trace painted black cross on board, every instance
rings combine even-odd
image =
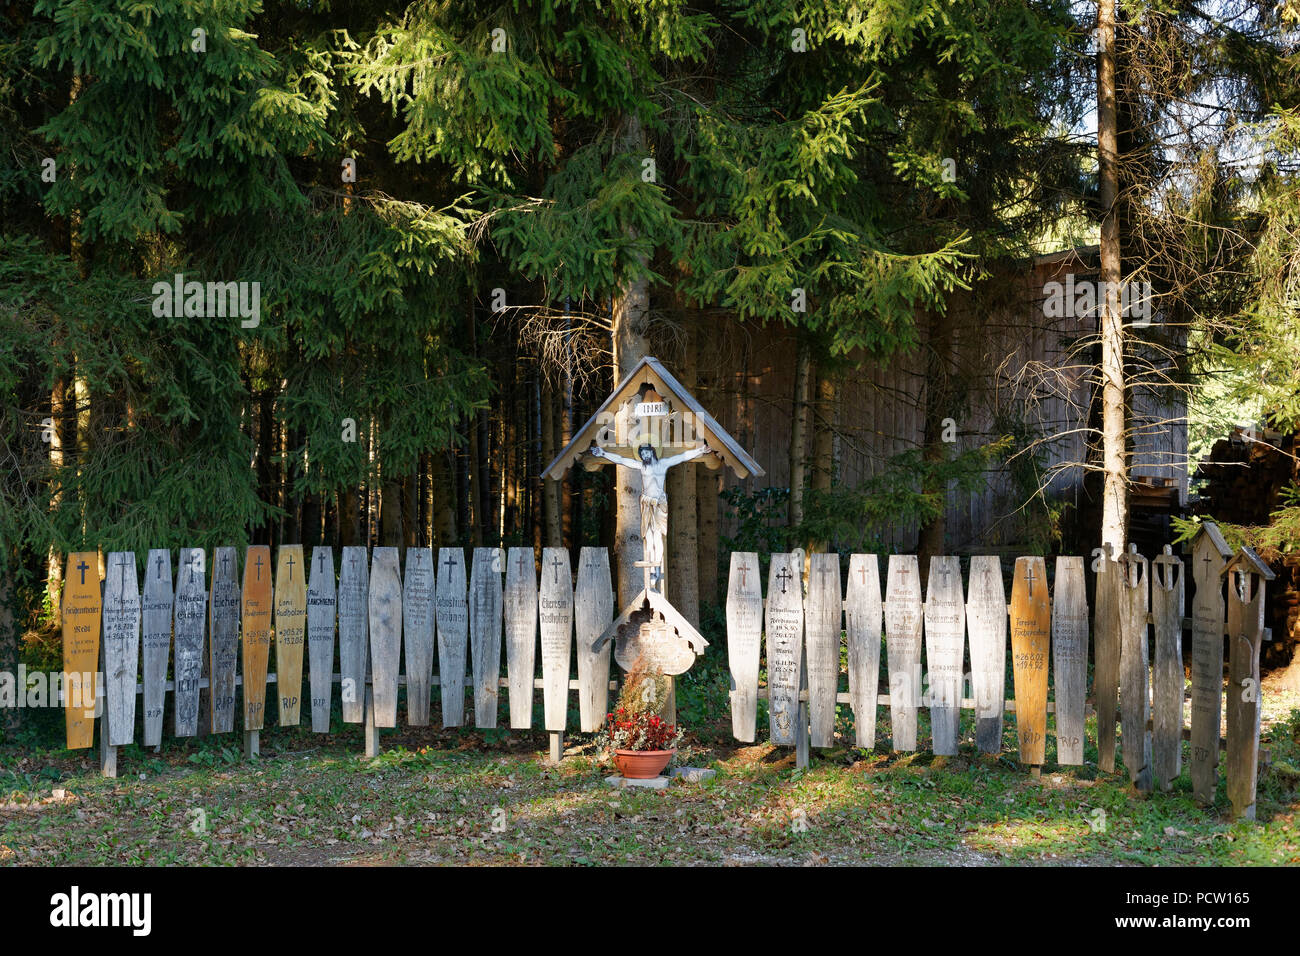
[[[287,558],[287,562],[289,570],[289,580],[292,581],[293,575],[293,567],[295,562],[293,557],[291,553]]]
[[[443,565],[448,568],[450,574],[450,569],[457,565],[457,563],[452,553],[448,551],[446,560]]]
[[[553,570],[553,582],[557,585],[559,582],[559,570],[562,565],[558,558],[558,555],[554,555],[552,564]]]
[[[80,582],[83,586],[85,583],[85,573],[89,566],[83,559],[77,566],[77,568],[80,572]]]
[[[743,589],[746,585],[746,581],[747,573],[750,569],[746,563],[742,563],[737,569],[740,574],[741,578],[740,584]]]
[[[1034,581],[1039,579],[1033,574],[1033,565],[1029,564],[1027,567],[1025,579],[1029,586],[1028,595],[1031,599],[1033,596],[1033,585]]]
[[[318,571],[323,572],[324,568],[324,562],[326,555],[325,550],[318,551]]]
[[[161,579],[162,577],[163,558],[161,555],[156,558],[157,579]]]
[[[781,591],[784,595],[787,591],[787,583],[793,577],[788,567],[783,566],[781,570],[777,575],[777,579],[781,581]]]
[[[522,577],[525,572],[525,554],[521,551],[518,556],[517,565],[519,575]]]
[[[256,575],[258,580],[260,581],[260,571],[263,565],[263,559],[260,553],[257,556],[256,564],[257,570]]]
[[[191,552],[190,558],[187,564],[189,571],[189,583],[193,585],[195,569],[198,562],[199,552]]]

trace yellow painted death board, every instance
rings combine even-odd
[[[300,721],[303,652],[306,632],[306,589],[302,545],[282,545],[279,550],[275,582],[275,636],[277,691],[279,706],[279,725],[284,726],[297,726]]]
[[[269,654],[272,608],[270,548],[264,545],[248,547],[246,554],[243,589],[242,618],[243,687],[245,730],[261,730],[264,722],[267,667]]]
[[[93,746],[96,699],[96,676],[99,670],[100,638],[102,607],[98,554],[94,552],[77,552],[69,555],[65,578],[62,613],[63,623],[63,660],[67,749],[81,749]]]
[[[1044,560],[1040,557],[1021,557],[1016,560],[1012,593],[1010,623],[1019,756],[1022,763],[1039,766],[1045,762],[1046,716],[1051,610]]]

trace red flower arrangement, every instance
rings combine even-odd
[[[663,751],[674,749],[683,737],[682,732],[674,725],[666,722],[656,714],[647,711],[633,712],[621,706],[607,715],[601,741],[608,750]]]

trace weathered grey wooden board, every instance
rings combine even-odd
[[[1021,763],[1037,766],[1045,762],[1047,692],[1051,621],[1051,609],[1044,560],[1040,557],[1021,557],[1016,560],[1009,618],[1013,659],[1013,681],[1015,689],[1017,735]]]
[[[269,545],[252,545],[247,549],[245,559],[241,627],[242,669],[245,731],[262,730],[265,720],[265,703],[273,611],[272,570]]]
[[[1151,755],[1149,677],[1149,644],[1147,618],[1149,610],[1149,562],[1131,546],[1130,552],[1123,556],[1119,565],[1122,575],[1118,596],[1120,615],[1120,688],[1122,756],[1131,781],[1138,790],[1147,791],[1151,789]]]
[[[142,608],[142,685],[143,730],[142,741],[144,746],[160,746],[162,737],[166,677],[171,651],[173,604],[173,583],[170,551],[166,549],[150,550],[146,564]]]
[[[1167,792],[1181,772],[1182,735],[1184,724],[1184,674],[1182,652],[1182,619],[1184,615],[1184,571],[1182,561],[1173,556],[1169,545],[1165,545],[1163,553],[1152,562],[1151,605],[1155,659],[1153,672],[1152,739],[1152,762],[1154,781]]]
[[[379,727],[396,727],[402,624],[402,588],[399,550],[395,547],[375,547],[372,553],[368,601],[371,669],[374,709],[374,726]]]
[[[1229,553],[1216,528],[1212,531],[1204,527],[1193,541],[1192,572],[1195,588],[1191,614],[1192,632],[1190,766],[1189,771],[1196,800],[1205,805],[1213,804],[1217,791],[1224,671],[1224,637],[1225,607],[1221,573]]]
[[[135,704],[139,654],[141,606],[135,557],[134,552],[112,552],[107,556],[104,589],[102,628],[103,652],[105,664],[105,707],[108,720],[109,746],[126,746],[134,740]]]
[[[68,749],[82,749],[94,746],[94,718],[97,707],[96,675],[100,672],[101,649],[100,645],[103,596],[99,573],[99,555],[96,551],[70,553],[67,560],[62,601],[62,632],[63,672],[66,676],[64,699],[66,739]]]
[[[174,609],[174,732],[177,737],[195,736],[199,734],[201,692],[200,685],[203,672],[205,620],[208,616],[203,548],[181,549]],[[222,678],[228,679],[228,687],[213,680],[212,660],[209,660],[209,701],[215,725],[217,713],[214,703],[224,703],[221,715],[233,728],[234,706],[234,678],[240,591],[235,579],[233,547],[227,557],[226,564],[230,579],[213,580],[213,599],[227,602],[219,615],[214,604],[212,612],[212,659],[217,656],[217,628],[221,627],[225,641]]]
[[[429,725],[435,638],[435,577],[432,547],[407,548],[403,593],[403,622],[408,713],[408,723],[412,726],[425,726]]]
[[[918,562],[915,555],[891,555],[888,566],[884,615],[890,694],[892,746],[895,751],[915,751],[917,743],[917,714],[922,692],[921,653],[923,619]]]
[[[809,576],[805,612],[805,634],[810,723],[810,744],[815,747],[831,747],[833,743],[841,658],[843,596],[842,598],[839,554],[815,553],[810,556]]]
[[[1006,687],[1006,661],[1008,606],[999,557],[986,555],[971,557],[967,607],[972,689],[976,710],[976,746],[982,752],[995,755],[1001,751]]]
[[[212,729],[214,733],[231,732],[234,728],[240,617],[242,600],[236,552],[233,547],[218,547],[213,554],[209,615],[210,666],[209,670]],[[182,645],[182,593],[196,578],[202,586],[202,549],[189,549],[182,563],[181,583],[178,587],[175,627],[177,648]],[[177,733],[180,737],[181,704],[179,691],[176,696]],[[196,557],[200,566],[193,564]]]
[[[1261,709],[1261,695],[1259,657],[1263,632],[1265,584],[1257,574],[1240,575],[1230,569],[1228,577],[1227,622],[1229,645],[1228,683],[1226,692],[1227,742],[1225,766],[1227,793],[1235,818],[1255,819]]]
[[[1101,771],[1109,773],[1115,771],[1116,734],[1118,711],[1120,663],[1120,619],[1118,593],[1121,575],[1115,556],[1104,549],[1094,549],[1092,568],[1095,574],[1094,653],[1094,692],[1097,730],[1098,766]]]
[[[850,559],[845,602],[845,624],[847,647],[849,692],[854,718],[856,747],[874,749],[879,683],[879,668],[882,632],[882,606],[877,555],[853,554]]]
[[[332,549],[326,546],[313,547],[311,570],[307,595],[309,674],[313,733],[328,733],[330,728],[330,715],[332,704],[332,680],[335,648],[336,586]]]
[[[476,548],[474,552],[470,588],[469,626],[475,724],[479,728],[493,728],[497,727],[503,617],[502,572],[503,552],[498,548]]]
[[[734,687],[731,693],[731,707],[733,734],[738,741],[753,742],[756,736],[758,686],[763,625],[763,610],[758,555],[752,552],[733,552],[730,559],[726,610],[728,663]]]
[[[515,546],[508,551],[504,603],[504,623],[507,642],[506,652],[509,688],[510,725],[512,729],[527,729],[531,727],[534,698],[534,679],[536,664],[538,601],[537,581],[533,549]]]
[[[541,584],[539,602],[545,729],[549,731],[564,731],[566,724],[574,613],[572,579],[567,549],[559,548],[544,548],[542,554]]]
[[[463,548],[439,548],[435,601],[442,724],[446,728],[463,726],[468,628],[467,573]]]
[[[365,692],[369,654],[368,625],[369,562],[366,548],[362,546],[348,546],[343,548],[338,588],[338,621],[342,714],[343,722],[360,724],[364,719]]]
[[[614,615],[612,584],[607,549],[598,547],[583,547],[580,553],[575,600],[575,619],[576,653],[579,688],[580,731],[593,732],[600,728],[607,712],[612,642],[605,643],[599,651],[592,651],[594,643],[609,625]]]
[[[960,559],[955,556],[932,556],[924,608],[924,627],[930,700],[929,704],[933,742],[933,752],[938,755],[956,755],[957,748],[965,650],[965,604],[962,591]]]
[[[306,636],[306,572],[302,545],[282,545],[278,551],[274,593],[275,625],[276,696],[279,702],[279,726],[299,726],[301,713],[303,652]]]
[[[778,745],[792,745],[796,743],[804,631],[801,561],[790,553],[772,554],[769,568],[766,622],[767,675],[769,698],[769,718],[771,742]]]
[[[1056,560],[1054,597],[1052,611],[1052,644],[1057,762],[1063,765],[1082,765],[1084,761],[1088,647],[1088,612],[1083,558],[1079,556],[1058,556]]]

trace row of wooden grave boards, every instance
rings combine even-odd
[[[475,726],[497,727],[499,687],[508,687],[510,727],[531,727],[539,632],[545,730],[565,730],[575,634],[582,731],[595,731],[608,708],[610,643],[593,652],[593,644],[613,618],[613,599],[607,551],[600,548],[582,548],[575,592],[568,551],[543,548],[540,581],[532,548],[476,548],[468,568],[462,548],[438,548],[436,572],[432,548],[407,548],[403,574],[397,548],[344,547],[337,579],[332,548],[315,547],[307,567],[302,545],[280,546],[273,570],[269,546],[248,547],[241,580],[235,548],[216,548],[209,569],[204,549],[181,549],[175,581],[169,549],[148,552],[141,591],[134,552],[109,552],[101,585],[97,552],[76,552],[69,557],[63,602],[68,747],[92,747],[96,666],[102,663],[108,746],[122,746],[134,741],[137,691],[142,697],[144,746],[161,743],[169,656],[173,661],[174,734],[181,737],[198,734],[201,686],[208,686],[212,733],[235,730],[236,684],[242,682],[243,730],[260,731],[266,721],[268,669],[274,652],[277,723],[283,727],[300,724],[305,646],[312,731],[329,732],[333,681],[340,680],[343,721],[362,723],[365,683],[372,683],[375,727],[396,727],[400,662],[403,647],[409,724],[428,725],[432,686],[439,686],[443,726],[463,725],[466,683],[472,691]],[[508,679],[500,678],[503,631]],[[341,670],[334,674],[336,629]],[[436,649],[439,676],[432,676]]]
[[[889,555],[883,602],[876,555],[852,554],[844,591],[838,554],[810,554],[805,582],[803,554],[772,554],[763,601],[757,553],[732,553],[726,614],[734,736],[745,743],[755,741],[761,635],[765,635],[770,734],[774,744],[793,745],[802,719],[813,747],[832,747],[837,700],[851,703],[858,748],[874,748],[878,704],[889,705],[893,750],[916,750],[918,706],[928,706],[935,754],[957,754],[959,712],[974,705],[977,749],[996,754],[1002,745],[1007,644],[1010,636],[1019,759],[1034,767],[1045,763],[1050,659],[1052,665],[1057,759],[1062,766],[1083,764],[1090,624],[1082,557],[1057,557],[1051,592],[1042,556],[1016,559],[1009,606],[999,557],[971,557],[968,589],[964,590],[958,557],[933,557],[924,601],[916,556]],[[1124,765],[1138,788],[1168,787],[1181,771],[1185,680],[1182,656],[1184,600],[1183,564],[1167,547],[1151,566],[1135,552],[1093,563],[1098,574],[1094,680],[1101,770],[1114,771],[1116,709],[1121,713]],[[1259,732],[1259,649],[1263,631],[1263,588],[1258,578],[1272,576],[1248,548],[1236,559],[1226,547],[1202,547],[1197,539],[1192,637],[1191,778],[1197,798],[1212,803],[1217,785],[1225,633],[1232,637],[1228,686],[1227,791],[1238,814],[1253,815]],[[882,629],[887,659],[889,695],[878,694]],[[839,695],[842,634],[847,645],[848,695]],[[1245,584],[1230,586],[1225,622],[1222,579],[1234,567]],[[967,641],[972,700],[963,698]],[[1154,667],[1150,663],[1148,625],[1154,638]]]

